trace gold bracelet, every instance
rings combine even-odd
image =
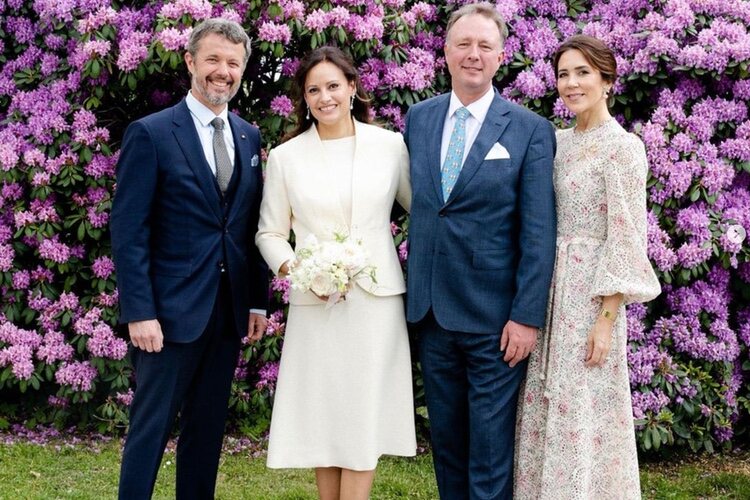
[[[612,312],[605,308],[603,308],[600,312],[600,316],[612,321],[614,321],[615,317],[615,316]]]

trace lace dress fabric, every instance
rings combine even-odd
[[[650,301],[660,293],[660,286],[646,254],[646,190],[647,165],[644,146],[636,136],[625,131],[613,118],[594,129],[579,134],[572,129],[558,131],[554,178],[557,201],[558,229],[556,262],[549,302],[546,328],[540,335],[538,347],[530,356],[527,379],[520,396],[516,446],[515,497],[519,499],[640,499],[639,476],[626,354],[627,341],[625,303]],[[602,367],[587,368],[584,364],[587,336],[601,309],[601,296],[624,293],[624,304],[620,307],[614,327],[611,351]]]

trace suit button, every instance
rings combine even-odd
[[[443,211],[439,211],[439,214],[438,212],[439,217],[445,217],[446,215],[447,214]]]

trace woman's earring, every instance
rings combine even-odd
[[[353,94],[351,95],[350,104],[350,110],[353,110],[355,95]]]
[[[306,119],[309,120],[310,120],[310,108],[308,104],[307,109]]]
[[[605,99],[609,98],[610,92],[610,87],[603,87],[603,96]]]

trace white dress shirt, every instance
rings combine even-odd
[[[453,91],[451,93],[448,111],[444,123],[441,146],[440,166],[442,166],[445,160],[450,139],[456,119],[455,118],[455,111],[463,106],[469,111],[470,115],[466,120],[465,135],[465,146],[463,154],[463,161],[465,161],[483,123],[491,105],[494,95],[494,87],[490,85],[490,88],[481,98],[465,107]]]
[[[213,146],[213,140],[214,128],[211,124],[211,121],[218,116],[225,122],[223,132],[224,140],[230,160],[233,167],[235,160],[235,147],[231,129],[227,116],[228,114],[228,108],[226,105],[221,113],[217,115],[210,109],[200,102],[193,96],[191,91],[189,91],[186,98],[186,103],[190,112],[206,159],[213,174],[216,175],[216,167]]]

